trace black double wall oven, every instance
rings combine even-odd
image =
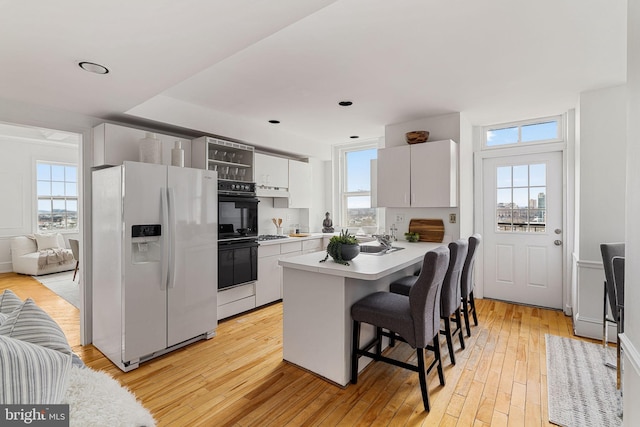
[[[218,185],[218,289],[222,290],[257,280],[258,218],[258,205],[259,201],[256,196],[254,183],[228,181],[219,180]]]

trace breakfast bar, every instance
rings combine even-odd
[[[279,264],[283,269],[283,359],[316,374],[340,386],[346,386],[350,379],[351,332],[352,326],[350,311],[351,305],[364,296],[379,291],[388,291],[390,283],[404,276],[413,274],[421,264],[425,253],[443,244],[440,243],[411,243],[397,241],[393,246],[404,248],[383,255],[361,254],[349,262],[348,266],[335,263],[330,257],[325,263],[318,262],[325,257],[325,252],[316,252],[279,260]],[[362,333],[362,343],[373,337],[374,329],[363,324]],[[359,371],[371,361],[361,357]]]

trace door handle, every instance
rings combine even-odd
[[[554,243],[557,247],[558,246],[562,245],[562,241],[560,240],[555,240]]]

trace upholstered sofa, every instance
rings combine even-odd
[[[54,234],[37,234],[25,236],[19,236],[11,238],[11,252],[13,271],[17,273],[32,275],[40,275],[70,270],[74,269],[76,263],[71,250],[66,247],[64,239],[60,233]]]
[[[122,386],[113,378],[104,372],[94,370],[87,366],[73,353],[61,328],[50,316],[31,299],[22,300],[13,292],[8,289],[0,293],[0,405],[43,405],[68,404],[69,427],[155,426],[155,420],[130,391]],[[6,415],[3,410],[0,414],[0,425],[4,425]]]

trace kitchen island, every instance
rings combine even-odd
[[[346,386],[351,378],[350,365],[352,320],[350,314],[351,305],[364,296],[379,291],[388,291],[390,283],[404,276],[413,274],[420,267],[425,253],[443,243],[411,243],[398,241],[393,244],[404,249],[381,255],[360,254],[347,266],[335,263],[330,257],[324,264],[319,262],[327,252],[316,252],[280,260],[279,264],[283,269],[283,359],[319,375],[340,386]],[[369,325],[362,325],[362,343],[372,338],[375,330]],[[359,371],[371,361],[367,358],[360,358]]]

